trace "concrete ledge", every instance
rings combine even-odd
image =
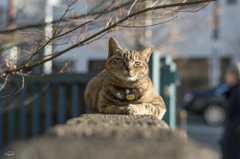
[[[16,154],[10,158],[27,159],[33,159],[37,158],[42,159],[136,159],[193,159],[216,159],[220,157],[215,152],[192,141],[187,140],[185,132],[178,130],[171,130],[166,123],[152,116],[140,116],[120,115],[98,114],[85,114],[77,118],[69,120],[65,124],[52,127],[45,136],[30,140],[24,143],[19,142],[14,144],[13,150]]]
[[[180,134],[179,132],[170,130],[168,125],[163,121],[160,120],[153,116],[141,116],[121,115],[99,114],[86,114],[81,116],[78,118],[72,119],[67,121],[65,125],[58,125],[49,129],[49,134],[55,135],[63,137],[75,137],[79,138],[88,137],[107,138],[120,139],[129,139],[133,138],[135,139],[140,138],[153,139],[157,139],[160,137],[162,137],[164,132],[171,133],[175,133]],[[184,132],[180,135],[175,135],[183,137],[186,136]]]

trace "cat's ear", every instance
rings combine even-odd
[[[146,60],[148,62],[151,54],[154,48],[154,47],[155,46],[151,45],[147,47],[141,51],[141,54]]]
[[[108,57],[112,56],[115,52],[122,49],[119,45],[117,41],[113,38],[110,38],[109,40],[109,44]]]

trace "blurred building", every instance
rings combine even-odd
[[[192,89],[197,89],[207,87],[209,86],[209,81],[210,57],[213,51],[214,2],[213,2],[198,12],[190,13],[179,13],[177,19],[165,24],[160,25],[152,28],[153,35],[152,38],[152,42],[156,49],[160,51],[162,57],[169,55],[173,56],[180,74],[180,83],[178,93],[179,101],[185,92]],[[63,55],[53,60],[52,68],[55,73],[65,65],[63,64],[73,57],[74,53],[77,53],[76,58],[81,57],[80,60],[70,67],[72,73],[85,73],[91,71],[99,71],[104,68],[104,63],[107,58],[108,44],[108,37],[115,37],[123,48],[136,49],[140,49],[136,43],[136,35],[129,33],[140,31],[136,29],[136,31],[126,29],[125,31],[117,32],[113,34],[109,34],[106,38],[92,44],[71,50]],[[240,59],[240,30],[238,29],[240,24],[240,19],[238,12],[240,5],[237,0],[220,0],[219,31],[218,30],[219,40],[218,50],[220,62],[220,76],[221,82],[223,82],[226,68],[232,63],[237,63]],[[41,22],[44,22],[46,1],[40,0],[15,0],[16,13],[16,25],[23,26],[27,24],[33,24]],[[5,1],[0,1],[1,22],[0,25],[1,28],[7,28],[7,21],[8,3]],[[56,15],[60,16],[64,11],[60,4],[67,2],[64,0],[52,0],[53,4],[53,19],[56,19]],[[79,3],[72,7],[80,13],[84,13],[85,11]],[[69,47],[71,44],[60,46],[53,46],[53,49],[58,49],[60,50]],[[40,67],[33,70],[34,73],[40,73],[43,71]]]
[[[196,16],[202,16],[203,20],[200,24],[205,22],[210,26],[206,27],[202,27],[201,29],[196,28],[195,32],[191,34],[187,34],[187,38],[192,42],[185,47],[180,47],[179,56],[175,60],[178,66],[178,70],[180,71],[180,78],[181,84],[178,90],[178,101],[180,102],[184,94],[187,91],[194,89],[202,89],[207,87],[210,85],[209,78],[209,74],[211,63],[211,57],[213,53],[214,37],[213,38],[214,30],[214,24],[215,20],[214,13],[215,5],[216,4],[212,3],[204,9],[193,15]],[[219,73],[220,83],[224,83],[224,77],[227,67],[232,64],[236,64],[240,62],[240,48],[239,42],[240,32],[239,28],[240,18],[238,15],[238,11],[240,7],[239,2],[234,0],[220,0],[219,5],[218,30],[218,43],[219,69]]]

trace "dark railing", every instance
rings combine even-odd
[[[25,78],[26,87],[18,93],[14,95],[6,96],[15,91],[17,87],[21,89],[22,80],[21,76],[14,75],[4,88],[5,92],[1,91],[0,94],[0,104],[1,102],[0,111],[0,150],[5,145],[10,145],[14,140],[35,137],[43,133],[51,126],[57,124],[63,124],[68,119],[76,117],[83,113],[87,112],[87,108],[84,102],[84,91],[86,84],[98,73],[89,73],[85,74],[63,74],[52,76],[37,78]],[[175,128],[176,124],[176,89],[177,73],[175,64],[169,56],[156,61],[161,62],[157,65],[159,69],[151,69],[156,68],[155,63],[150,61],[150,75],[158,75],[152,80],[156,87],[166,104],[167,111],[163,119],[169,124],[171,128]],[[161,83],[156,85],[156,81]],[[156,73],[157,70],[161,73]]]
[[[98,73],[88,73],[86,74],[63,74],[38,78],[31,78],[25,77],[24,81],[26,85],[19,93],[14,94],[14,90],[17,91],[17,88],[21,88],[22,80],[22,76],[13,75],[11,79],[0,93],[0,137],[0,151],[3,146],[10,145],[15,140],[19,139],[23,140],[27,138],[35,137],[43,133],[51,126],[57,124],[63,124],[67,119],[76,117],[89,110],[84,103],[83,96],[84,91],[86,84]]]

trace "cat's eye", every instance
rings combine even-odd
[[[140,65],[142,63],[140,62],[135,62],[136,65]]]
[[[120,63],[124,63],[124,60],[119,58],[116,60]]]

